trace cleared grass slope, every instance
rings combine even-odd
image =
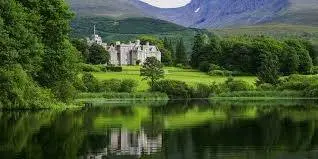
[[[210,84],[214,82],[219,83],[221,83],[227,80],[227,77],[219,76],[210,76],[204,73],[191,69],[183,69],[172,67],[166,67],[165,69],[166,75],[165,79],[177,80],[186,82],[190,85],[194,85],[198,83]],[[142,80],[142,77],[140,77],[140,67],[138,66],[125,66],[127,67],[123,67],[123,72],[97,72],[92,74],[99,80],[112,79],[133,79],[139,81],[140,81],[139,85],[137,89],[139,91],[146,91],[149,87],[147,83],[147,81]],[[238,79],[243,80],[251,84],[255,84],[256,77],[252,76],[241,76],[239,77],[235,77],[235,79]]]

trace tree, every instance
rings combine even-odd
[[[279,80],[279,63],[277,55],[274,54],[269,52],[263,52],[260,56],[261,65],[260,66],[258,69],[258,71],[257,75],[258,79],[257,84],[260,84],[267,83],[275,85],[278,84]]]
[[[299,67],[299,56],[295,48],[292,47],[287,45],[284,47],[284,51],[280,56],[280,72],[285,75],[295,74],[298,73]]]
[[[197,33],[194,38],[194,42],[192,50],[191,58],[190,63],[192,67],[197,68],[199,65],[200,59],[199,61],[200,52],[202,49],[204,45],[204,38],[202,34],[201,33]]]
[[[72,41],[71,42],[74,47],[78,50],[81,57],[83,61],[83,62],[87,63],[88,62],[89,52],[89,47],[85,39],[72,39]]]
[[[169,50],[171,54],[171,58],[172,64],[175,63],[176,55],[175,54],[174,47],[172,41],[173,40],[169,40],[168,44],[166,44],[168,45],[164,47]]]
[[[312,59],[313,65],[316,65],[314,66],[318,65],[318,49],[316,48],[315,47],[312,43],[313,42],[311,42],[307,40],[301,40],[302,43],[306,49],[309,53],[309,54]]]
[[[76,49],[70,44],[68,36],[70,29],[70,21],[73,15],[66,3],[62,0],[38,0],[34,1],[26,0],[4,0],[0,2],[1,13],[0,11],[0,56],[1,60],[0,67],[2,71],[4,79],[19,79],[17,80],[4,80],[3,84],[12,86],[4,90],[3,94],[12,94],[6,100],[0,99],[0,103],[15,103],[22,107],[27,107],[27,105],[34,107],[43,107],[43,103],[37,102],[41,100],[51,102],[52,107],[56,101],[53,96],[43,97],[40,92],[52,92],[57,99],[61,100],[59,97],[63,96],[63,101],[69,96],[60,92],[66,92],[57,89],[68,89],[68,87],[57,87],[57,85],[63,85],[67,82],[70,87],[78,73],[76,67],[77,60]],[[23,81],[27,86],[23,88],[19,86],[19,80]],[[11,76],[4,72],[19,72]],[[28,101],[27,104],[22,104],[16,101]],[[18,90],[21,92],[14,92]],[[35,100],[29,100],[33,98]]]
[[[295,52],[297,54],[299,62],[298,60],[299,67],[298,65],[298,72],[304,74],[310,74],[313,66],[313,62],[308,50],[307,49],[303,42],[301,40],[289,39],[290,40],[286,40],[285,42],[291,50]]]
[[[170,47],[171,41],[169,43],[169,40],[165,37],[163,41],[163,48],[160,49],[160,50],[162,53],[162,60],[161,58],[162,63],[163,63],[168,66],[172,65],[173,63],[173,48],[171,51],[171,45]]]
[[[186,56],[186,51],[182,37],[178,42],[176,48],[176,58],[175,62],[176,64],[180,64],[187,65],[188,63],[187,54]]]
[[[108,52],[104,47],[95,43],[91,46],[90,45],[89,52],[88,63],[95,64],[104,64],[109,63],[110,57],[109,53]]]
[[[154,85],[159,79],[164,78],[164,73],[163,66],[159,60],[158,60],[154,57],[148,57],[140,70],[140,76],[141,76],[145,77],[142,79],[146,80],[150,80],[150,84],[152,88]]]

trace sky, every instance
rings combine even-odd
[[[139,0],[145,2],[151,5],[162,8],[175,8],[184,6],[192,1],[190,0]]]

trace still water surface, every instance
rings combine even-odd
[[[57,111],[22,112],[0,112],[0,159],[18,158],[33,159],[43,158],[48,159],[71,159],[76,158],[85,159],[89,158],[116,159],[210,159],[218,158],[223,159],[249,158],[254,159],[282,159],[289,158],[293,159],[318,158],[318,104],[314,101],[277,101],[255,102],[222,102],[194,101],[190,102],[178,101],[179,102],[160,103],[109,105],[98,105],[77,110]]]

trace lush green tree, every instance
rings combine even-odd
[[[258,69],[259,72],[257,74],[258,79],[257,83],[260,84],[267,83],[275,85],[279,82],[279,63],[277,55],[274,54],[270,52],[263,52],[260,56],[260,60],[261,64],[259,68]]]
[[[85,90],[89,92],[98,92],[99,90],[99,81],[90,73],[84,73],[83,77],[82,75],[82,80],[84,84]]]
[[[172,42],[172,40],[169,40],[169,42],[166,48],[171,52],[171,55],[172,63],[175,63],[176,56],[174,48],[175,48]]]
[[[311,43],[313,42],[306,40],[301,40],[301,41],[303,45],[309,53],[309,54],[312,59],[313,65],[316,65],[314,66],[318,65],[318,48],[314,48],[316,47]]]
[[[255,73],[256,71],[255,67],[256,65],[257,58],[254,54],[252,47],[251,43],[250,45],[249,43],[236,41],[233,45],[232,51],[232,55],[230,56],[231,64],[226,67],[232,70],[248,73],[252,72]],[[221,58],[226,60],[226,57]],[[219,63],[222,63],[220,60]]]
[[[168,40],[166,36],[163,41],[163,43],[164,49],[159,50],[164,53],[162,55],[162,61],[161,59],[162,63],[163,63],[168,66],[171,66],[173,64],[174,58],[174,49],[173,51],[171,40]]]
[[[86,40],[84,39],[72,39],[72,41],[71,42],[74,47],[79,51],[79,55],[81,56],[83,62],[87,63],[89,58],[89,45],[88,45]]]
[[[53,1],[49,0],[43,0],[32,3],[32,5],[27,6],[31,11],[36,12],[41,15],[39,23],[40,30],[39,34],[45,47],[43,48],[45,49],[43,59],[42,68],[39,73],[39,77],[36,78],[39,83],[44,87],[53,88],[52,90],[56,97],[61,97],[60,93],[65,91],[56,89],[58,88],[63,89],[73,89],[71,85],[67,85],[70,87],[66,87],[58,86],[64,83],[69,82],[73,84],[78,73],[77,66],[78,58],[76,49],[72,46],[69,40],[68,34],[70,30],[70,22],[73,17],[73,14],[67,4],[62,0],[57,0]],[[67,94],[64,94],[63,101],[67,98],[73,98],[71,97],[66,97]]]
[[[167,66],[171,66],[173,62],[172,58],[172,54],[171,53],[168,49],[164,48],[160,50],[162,54],[161,59],[162,63]]]
[[[199,65],[200,59],[199,61],[200,52],[204,46],[205,45],[204,41],[204,37],[201,33],[197,33],[194,38],[194,41],[192,51],[190,63],[192,67],[197,68]]]
[[[282,72],[282,74],[287,75],[294,74],[298,73],[299,67],[299,57],[296,49],[286,44],[284,48],[284,52],[278,56],[280,56],[280,72]]]
[[[294,51],[297,55],[299,60],[298,72],[304,74],[310,74],[313,66],[312,59],[310,56],[309,52],[304,44],[301,40],[294,39],[290,39],[285,41],[285,42],[289,47],[289,49]]]
[[[218,64],[219,61],[222,61],[220,60],[222,49],[221,51],[220,38],[218,36],[214,35],[212,36],[211,36],[208,44],[206,44],[206,46],[201,49],[201,53],[198,54],[200,54],[199,58],[198,58],[200,62],[204,61],[208,61],[209,63]]]
[[[153,86],[159,79],[164,78],[164,73],[163,66],[160,61],[159,61],[154,57],[148,57],[140,70],[140,76],[141,76],[145,77],[142,79],[147,80],[151,81],[150,82],[150,85]]]
[[[151,45],[155,45],[159,48],[163,48],[164,46],[163,41],[159,39],[156,37],[149,35],[142,35],[144,36],[139,36],[138,38],[141,42],[141,44],[145,45],[148,41]]]
[[[176,64],[180,64],[187,65],[188,64],[188,60],[185,47],[184,44],[182,37],[178,42],[176,48],[176,57],[175,62]]]
[[[102,46],[98,44],[95,43],[89,47],[89,52],[88,63],[95,64],[104,64],[109,63],[110,57],[110,56],[107,50]]]
[[[34,1],[26,0],[4,0],[0,2],[1,11],[0,22],[0,46],[1,44],[0,54],[1,62],[0,67],[3,71],[14,72],[18,69],[19,74],[15,74],[13,79],[20,79],[26,81],[23,83],[28,83],[28,89],[19,88],[18,81],[3,80],[12,86],[5,89],[4,94],[11,94],[10,92],[20,89],[19,96],[6,97],[9,101],[14,103],[18,100],[27,101],[29,96],[21,95],[30,92],[37,92],[48,91],[38,86],[40,85],[44,87],[49,88],[57,98],[63,96],[62,91],[53,88],[69,89],[67,87],[57,87],[57,85],[62,85],[66,82],[73,83],[73,79],[77,76],[76,64],[77,60],[76,49],[70,43],[68,39],[68,33],[70,30],[70,21],[73,15],[66,3],[62,0],[57,0],[53,1],[49,0]],[[40,93],[34,93],[32,98],[37,99],[43,98],[43,101],[55,103],[54,99],[49,100],[45,97],[41,97]],[[41,108],[39,100],[31,100],[30,104],[25,104],[26,107],[33,104]],[[23,107],[23,103],[19,103],[21,107]]]

